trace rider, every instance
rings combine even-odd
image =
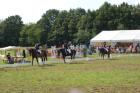
[[[40,48],[41,44],[40,43],[36,43],[35,46],[36,52],[40,54],[41,54],[41,52]]]
[[[66,54],[72,53],[71,52],[70,48],[71,42],[67,43],[67,42],[64,43],[64,47]]]
[[[103,48],[107,51],[108,51],[107,46],[105,41],[103,44]]]

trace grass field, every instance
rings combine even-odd
[[[129,56],[117,57],[110,60],[103,60],[83,61],[77,61],[70,63],[65,64],[61,63],[48,63],[48,65],[42,66],[36,66],[38,65],[33,66],[29,66],[12,68],[0,68],[0,93],[140,93],[140,55],[136,55],[138,56]]]

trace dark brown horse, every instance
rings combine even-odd
[[[65,48],[62,48],[57,50],[58,56],[59,58],[61,53],[62,55],[62,57],[64,61],[64,63],[66,63],[65,58],[66,60],[66,56],[70,56],[71,58],[71,60],[75,58],[76,52],[77,51],[73,49],[69,49],[71,50],[71,53],[66,53]]]
[[[111,52],[111,47],[110,46],[107,48],[103,47],[99,48],[99,54],[104,60],[105,55],[107,54],[109,60]]]
[[[47,61],[47,51],[45,50],[41,50],[41,51],[40,55],[35,49],[31,48],[30,50],[29,48],[29,53],[32,57],[32,65],[33,67],[33,62],[35,57],[38,64],[39,66],[38,58],[41,58],[42,63],[45,64],[45,61]]]

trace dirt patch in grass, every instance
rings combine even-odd
[[[132,87],[121,86],[117,87],[119,86],[97,86],[99,87],[94,87],[91,89],[86,91],[89,93],[140,93],[140,86],[130,86]]]

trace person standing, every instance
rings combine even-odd
[[[10,64],[14,64],[14,62],[9,52],[7,55],[8,63]]]

